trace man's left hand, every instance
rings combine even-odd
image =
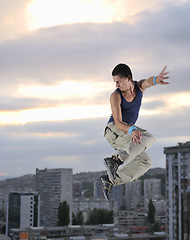
[[[164,80],[169,78],[169,76],[167,76],[169,72],[166,72],[167,67],[166,65],[158,76],[157,75],[156,82],[157,84],[164,85],[169,84],[169,82],[165,82]]]

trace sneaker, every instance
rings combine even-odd
[[[120,164],[119,162],[113,159],[113,157],[111,158],[106,158],[104,159],[104,163],[107,169],[109,177],[110,177],[112,181],[113,180],[115,179],[117,175],[116,172]]]
[[[104,175],[100,177],[100,179],[102,187],[103,193],[107,201],[109,201],[110,197],[110,195],[111,189],[113,185],[110,181],[107,175]]]

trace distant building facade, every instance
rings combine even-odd
[[[42,170],[36,169],[36,190],[39,192],[41,201],[40,209],[41,207],[40,216],[40,222],[41,226],[46,227],[53,227],[57,226],[58,218],[58,208],[60,203],[64,201],[66,201],[69,206],[70,210],[70,224],[72,221],[72,202],[73,186],[72,169],[68,168],[48,169],[47,168]]]
[[[166,216],[167,208],[167,203],[165,199],[165,198],[162,197],[162,199],[153,200],[152,202],[154,206],[156,211],[155,214],[155,221],[160,223],[162,225],[166,226],[167,222]]]
[[[38,227],[40,223],[40,217],[39,219],[40,211],[40,198],[37,192],[19,192],[13,191],[9,193],[7,201],[7,207],[6,228],[6,234],[8,235],[10,229],[13,228],[21,228],[34,227]]]
[[[119,209],[125,205],[125,189],[124,185],[117,185],[119,186],[115,186],[111,189],[110,198],[111,199],[116,201],[118,205],[118,209]],[[105,199],[105,198],[103,194],[102,188],[100,180],[95,180],[94,183],[94,198],[97,199]]]
[[[147,214],[145,212],[141,211],[127,211],[121,210],[123,211],[119,211],[114,223],[117,224],[122,225],[126,225],[126,226],[129,230],[130,226],[139,226],[137,227],[146,226],[149,224],[147,217]]]
[[[118,205],[116,201],[112,199],[109,201],[108,201],[104,199],[74,199],[73,204],[73,212],[76,216],[78,212],[82,211],[84,219],[84,222],[86,222],[88,218],[89,213],[95,209],[106,209],[110,211],[112,210],[114,213],[114,215],[116,215],[118,210]]]
[[[6,219],[6,215],[7,203],[7,198],[5,194],[1,194],[0,192],[0,218],[1,220],[5,220]]]
[[[23,229],[25,228],[19,229],[13,229],[10,231],[10,235],[12,240],[47,240],[45,239],[69,240],[67,239],[73,240],[98,239],[100,238],[100,233],[104,233],[103,236],[108,236],[109,234],[113,236],[114,228],[115,228],[114,224],[104,224],[102,225],[86,225],[88,226],[82,225],[83,226],[77,225],[73,226],[53,227],[47,227],[31,228]]]
[[[99,179],[97,180],[95,180],[94,183],[94,198],[99,199],[105,199],[104,195],[103,194],[101,183]]]
[[[147,211],[148,209],[148,204],[150,200],[154,200],[162,198],[161,197],[161,181],[160,179],[156,179],[152,178],[153,179],[145,179],[144,182],[144,206]]]
[[[168,239],[171,240],[175,239],[182,240],[190,239],[190,141],[185,143],[179,143],[177,146],[167,147],[164,148],[164,152],[166,155],[166,187],[168,206],[167,216],[167,220],[168,224],[167,229],[169,237]]]
[[[126,209],[127,211],[131,211],[137,208],[142,200],[142,195],[141,186],[142,182],[141,180],[137,180],[137,181],[130,182],[126,184],[125,185],[125,195]]]
[[[80,198],[82,195],[82,185],[81,181],[73,181],[73,198]]]
[[[126,207],[125,204],[125,186],[123,183],[122,185],[118,185],[113,187],[110,194],[110,199],[114,199],[117,202],[118,206],[118,210],[124,207]]]

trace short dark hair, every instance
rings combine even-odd
[[[121,63],[119,64],[114,68],[112,72],[112,76],[116,76],[117,75],[121,77],[125,77],[126,78],[130,76],[132,80],[132,74],[131,70],[128,65]]]

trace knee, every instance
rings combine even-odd
[[[140,164],[147,167],[148,169],[151,168],[152,164],[152,162],[151,158],[147,155],[143,157],[139,160],[139,162]]]
[[[145,143],[146,147],[146,148],[150,148],[154,143],[155,142],[155,138],[152,134],[148,133],[147,134],[146,133],[144,137],[146,138],[146,145]]]
[[[151,169],[152,163],[152,159],[145,153],[147,152],[142,152],[140,155],[142,156],[139,156],[139,160],[138,161],[141,166],[143,165],[143,166],[147,168],[147,171],[150,167]]]

